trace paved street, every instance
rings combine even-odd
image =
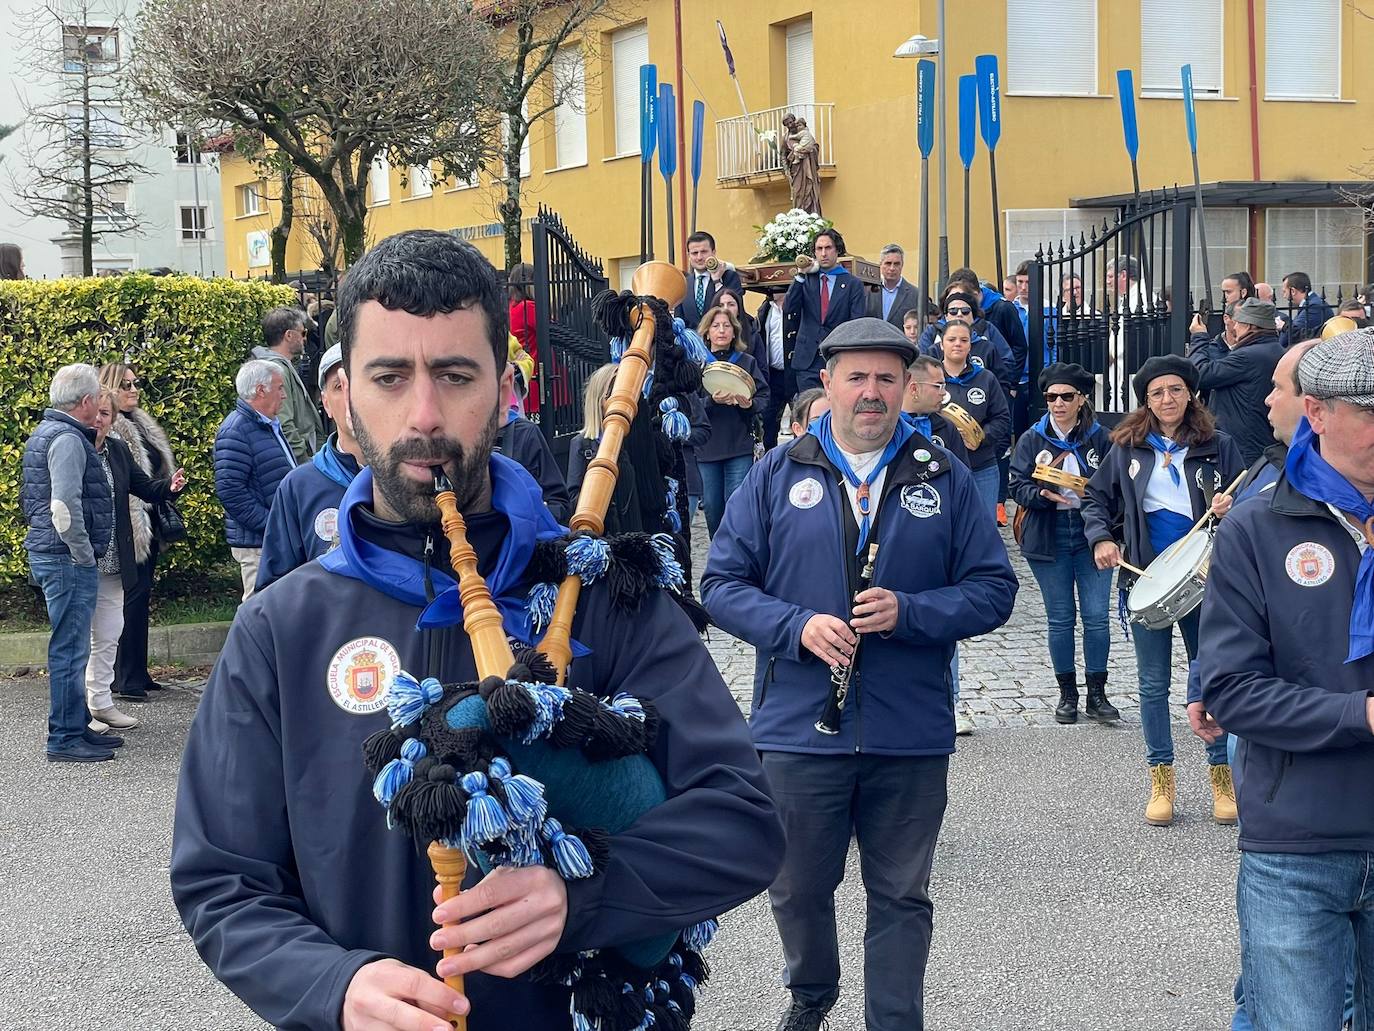
[[[1138,728],[1048,725],[1052,681],[1041,640],[1038,591],[1024,586],[1009,627],[963,648],[964,698],[985,729],[961,743],[951,766],[951,800],[935,866],[936,936],[928,977],[929,1025],[932,1029],[1022,1031],[1224,1027],[1236,958],[1232,892],[1236,862],[1234,831],[1211,824],[1202,748],[1178,725],[1181,818],[1173,829],[1150,829],[1140,820],[1145,780]],[[0,817],[0,1026],[28,1031],[84,1026],[133,1031],[245,1031],[264,1027],[206,973],[182,931],[167,890],[167,857],[178,757],[198,696],[191,685],[138,709],[145,721],[117,762],[95,767],[52,766],[42,761],[40,729],[47,701],[43,679],[0,681],[0,778],[7,795]],[[699,1031],[771,1031],[782,1003],[781,954],[764,898],[730,913],[710,954],[715,974],[696,1024]],[[861,1027],[863,898],[855,862],[837,900],[845,964],[844,993],[833,1016],[835,1029]],[[747,697],[752,662],[742,645],[717,634],[710,644],[738,697]],[[1114,641],[1114,697],[1124,705],[1133,667],[1127,646]]]

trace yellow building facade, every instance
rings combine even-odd
[[[1224,205],[1208,208],[1207,226],[1213,270],[1250,268],[1259,279],[1307,270],[1318,284],[1350,284],[1371,279],[1362,211],[1345,186],[1369,160],[1368,105],[1374,101],[1374,64],[1358,58],[1374,49],[1374,22],[1339,0],[946,0],[944,32],[947,212],[951,267],[963,262],[963,170],[958,149],[958,76],[972,73],[975,55],[997,54],[1002,79],[1002,134],[996,152],[1006,271],[1046,240],[1077,233],[1113,214],[1110,198],[1131,192],[1131,169],[1123,144],[1116,71],[1131,68],[1136,80],[1142,188],[1191,183],[1192,172],[1177,68],[1186,61],[1194,67],[1201,181],[1257,185],[1226,188]],[[704,100],[707,117],[696,223],[716,235],[720,256],[739,264],[755,253],[756,227],[790,205],[787,181],[766,135],[788,109],[805,115],[822,146],[822,212],[842,230],[850,252],[872,258],[891,240],[908,248],[907,277],[916,278],[920,165],[915,139],[915,61],[893,59],[894,49],[914,33],[938,37],[939,0],[894,3],[683,0],[679,35],[673,0],[621,5],[632,17],[594,29],[591,46],[573,45],[561,57],[585,82],[581,107],[571,103],[532,127],[522,201],[526,219],[542,204],[557,210],[582,247],[605,262],[613,287],[634,267],[639,251],[640,165],[635,91],[638,64],[649,60],[678,89],[685,121],[674,204],[678,221],[690,215],[691,102]],[[499,266],[505,264],[495,188],[484,173],[476,184],[424,183],[425,176],[385,168],[372,192],[369,239],[420,226],[461,231]],[[276,216],[276,203],[257,195],[252,168],[228,154],[221,161],[228,271],[236,276],[266,272],[266,233]],[[979,139],[971,173],[971,259],[981,276],[994,276],[988,152]],[[654,159],[655,251],[666,258],[665,189]],[[298,228],[288,250],[288,269],[317,267],[319,257]],[[938,144],[931,165],[931,269],[935,275],[939,203]],[[727,31],[740,90],[727,74],[716,21]]]

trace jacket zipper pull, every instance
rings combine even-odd
[[[431,574],[434,546],[432,534],[426,534],[423,552],[423,577],[427,601],[434,602],[435,594]]]

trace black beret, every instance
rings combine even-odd
[[[829,333],[819,347],[821,358],[827,361],[838,352],[855,351],[886,351],[900,355],[904,365],[910,365],[918,355],[918,348],[908,340],[903,332],[885,320],[873,317],[860,317],[841,324]]]
[[[1149,385],[1152,380],[1167,375],[1175,375],[1182,379],[1191,394],[1196,394],[1199,382],[1199,374],[1197,368],[1186,358],[1173,354],[1150,357],[1142,366],[1133,377],[1133,388],[1140,405],[1144,405]]]
[[[1055,384],[1069,384],[1081,393],[1090,396],[1096,384],[1094,375],[1076,363],[1054,363],[1044,368],[1038,378],[1039,391],[1043,393]]]

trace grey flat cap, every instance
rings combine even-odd
[[[1374,408],[1374,329],[1366,328],[1345,332],[1321,342],[1309,349],[1298,364],[1298,378],[1304,392],[1320,399],[1338,399],[1361,407]]]
[[[885,320],[874,317],[860,317],[841,324],[829,333],[819,346],[821,358],[827,361],[837,353],[853,351],[886,351],[900,355],[904,364],[909,365],[918,355],[918,348],[907,339],[903,332]]]
[[[321,358],[318,370],[318,386],[322,392],[325,388],[325,384],[329,373],[342,363],[341,345],[336,343],[325,351]]]
[[[1235,307],[1232,316],[1233,321],[1242,324],[1263,328],[1274,331],[1276,327],[1275,321],[1277,313],[1275,306],[1271,303],[1253,297],[1245,299]]]

